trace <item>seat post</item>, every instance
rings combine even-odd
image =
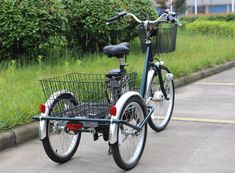
[[[121,70],[125,70],[124,67],[127,66],[126,61],[126,55],[125,55],[121,58],[119,58],[119,66]]]

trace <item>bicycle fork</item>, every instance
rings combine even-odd
[[[169,99],[167,95],[166,90],[164,86],[164,83],[161,70],[162,68],[161,69],[161,65],[159,62],[159,65],[155,64],[154,63],[154,68],[153,66],[156,75],[157,72],[158,76],[160,85],[160,90],[161,88],[162,93],[166,100],[170,100]],[[166,77],[167,82],[169,82],[173,80],[173,75],[172,73],[168,73],[167,72]]]

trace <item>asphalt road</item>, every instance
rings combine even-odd
[[[176,94],[176,101],[173,119],[166,130],[160,133],[156,133],[148,127],[148,135],[144,153],[137,167],[128,172],[143,173],[141,172],[158,173],[235,173],[235,68],[229,70],[181,88],[177,89]],[[82,136],[80,145],[77,152],[72,160],[64,164],[57,164],[48,159],[39,140],[34,140],[24,144],[0,152],[0,173],[74,173],[83,172],[87,173],[91,172],[104,173],[102,172],[117,173],[124,172],[117,167],[112,157],[107,155],[108,147],[107,143],[101,140],[94,142],[91,135],[86,134]]]

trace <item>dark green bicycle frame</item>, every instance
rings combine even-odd
[[[146,36],[146,54],[144,66],[144,71],[143,71],[141,84],[140,91],[141,96],[144,98],[146,93],[147,81],[148,73],[150,66],[153,66],[153,68],[158,75],[159,79],[160,85],[161,90],[164,96],[168,101],[169,98],[167,96],[166,90],[165,90],[163,81],[161,71],[161,65],[157,66],[157,65],[153,63],[153,60],[154,54],[152,50],[152,43],[150,37],[151,36]]]
[[[150,62],[154,61],[153,60],[152,48],[152,44],[151,42],[145,45],[147,46],[146,49],[146,54],[144,66],[144,71],[143,71],[141,84],[140,91],[141,96],[144,98],[146,89],[147,81],[148,73],[150,65]]]

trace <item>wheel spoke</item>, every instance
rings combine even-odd
[[[119,134],[123,136],[122,139],[122,144],[120,145],[121,155],[125,161],[125,162],[130,163],[134,161],[139,154],[138,154],[142,148],[138,146],[141,145],[142,145],[143,141],[140,137],[134,134],[135,129],[123,125],[124,129],[120,130],[124,132]],[[127,121],[132,124],[135,125],[139,124],[141,118],[144,119],[143,115],[143,113],[137,109],[140,109],[137,104],[130,104],[126,109],[122,117]],[[144,130],[140,132],[140,133],[144,133]],[[142,113],[142,115],[140,115],[141,113]]]
[[[154,108],[154,111],[149,121],[149,125],[152,126],[150,127],[156,131],[160,131],[164,129],[166,127],[170,120],[173,109],[174,103],[174,88],[173,81],[171,81],[167,80],[165,76],[169,73],[169,72],[166,67],[162,67],[162,74],[164,85],[165,90],[169,99],[168,101],[164,96],[160,86],[159,77],[156,75],[154,75],[149,91],[151,92],[146,96],[148,97],[152,97],[152,100],[148,104]]]
[[[80,132],[79,134],[75,134],[73,135],[66,132],[64,128],[67,122],[68,121],[64,121],[48,120],[47,125],[47,138],[43,139],[43,145],[46,152],[49,157],[54,161],[60,163],[64,162],[68,160],[72,157],[76,150],[80,140]],[[67,116],[65,113],[61,114],[61,112],[74,108],[77,104],[74,97],[69,94],[65,94],[58,97],[58,98],[53,101],[52,106],[49,112],[51,113],[47,116],[54,116],[59,113],[62,116]]]

